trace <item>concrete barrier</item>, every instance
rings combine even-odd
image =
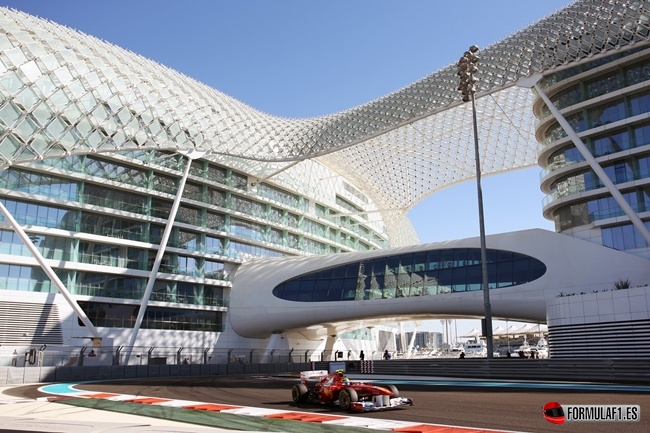
[[[475,358],[457,359],[433,359],[370,361],[371,366],[364,365],[363,374],[402,376],[432,376],[484,379],[561,381],[588,381],[614,383],[650,384],[650,358],[619,358],[599,359],[589,358],[532,360],[516,358],[496,358],[491,360]],[[156,365],[53,367],[0,367],[0,385],[10,385],[28,383],[71,382],[80,382],[92,380],[110,380],[167,377],[193,377],[217,375],[295,373],[307,370],[328,370],[329,362],[305,363],[242,364],[238,363],[221,364]],[[362,367],[356,364],[351,364],[349,373],[359,373]]]
[[[431,359],[372,361],[372,374],[385,375],[434,376],[485,379],[524,380],[563,381],[589,381],[619,383],[650,384],[650,358],[598,358],[548,359],[504,358],[485,359],[475,358],[458,359],[435,358]],[[327,368],[327,363],[315,363],[316,369]]]

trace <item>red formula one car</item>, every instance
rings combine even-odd
[[[341,370],[331,373],[324,371],[310,371],[301,373],[301,383],[294,385],[292,389],[292,398],[295,403],[305,403],[309,402],[338,405],[344,410],[360,412],[391,409],[399,407],[413,405],[412,399],[400,396],[396,387],[392,385],[379,386],[361,382],[350,382]],[[310,381],[314,378],[318,378],[316,382]]]

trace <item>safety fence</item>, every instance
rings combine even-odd
[[[196,347],[171,347],[157,346],[145,347],[137,346],[130,349],[125,346],[110,347],[43,345],[18,349],[11,352],[0,352],[0,366],[28,367],[33,366],[79,366],[138,365],[220,364],[301,363],[324,361],[344,361],[357,360],[358,356],[349,351],[326,351],[283,349],[250,349],[232,348],[216,349]],[[379,351],[366,354],[367,360],[381,360],[383,352]]]
[[[334,354],[325,354],[311,350],[298,351],[291,349],[215,349],[195,347],[134,347],[130,350],[125,346],[109,347],[75,346],[53,346],[43,345],[39,347],[29,347],[15,350],[11,352],[0,353],[0,366],[27,367],[67,367],[129,365],[147,366],[151,365],[214,364],[255,364],[278,363],[295,363],[327,360],[333,358]]]
[[[283,374],[302,371],[310,369],[310,364],[279,363],[274,364],[192,364],[170,365],[146,365],[63,367],[0,367],[0,386],[28,383],[32,384],[41,383],[100,381],[135,379],[179,377],[198,377],[203,376],[247,374]]]
[[[537,381],[596,382],[650,385],[650,358],[602,358],[551,359],[501,358],[487,359],[474,358],[470,359],[424,359],[412,360],[364,361],[354,360],[331,362],[293,362],[249,363],[167,364],[86,366],[0,366],[0,385],[33,383],[133,379],[172,377],[253,374],[271,375],[293,373],[308,370],[332,370],[342,368],[349,374],[362,374],[371,378],[378,376],[466,378],[517,381]]]
[[[481,358],[449,359],[436,358],[426,359],[377,361],[351,362],[345,363],[348,370],[375,375],[460,378],[513,380],[565,381],[570,382],[583,381],[636,384],[650,384],[650,358],[581,358],[565,359],[493,358],[494,359]],[[329,363],[319,362],[313,364],[316,369],[326,369]]]

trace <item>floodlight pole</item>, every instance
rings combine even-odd
[[[472,45],[464,54],[458,62],[458,74],[460,78],[460,84],[458,89],[463,93],[463,102],[467,102],[471,101],[472,107],[476,173],[480,238],[482,286],[484,300],[485,332],[488,359],[493,358],[493,341],[492,318],[488,279],[487,264],[487,254],[485,234],[484,216],[482,192],[477,119],[477,113],[475,101],[475,84],[478,80],[473,76],[478,70],[476,65],[479,59],[476,54],[479,50],[476,45]]]

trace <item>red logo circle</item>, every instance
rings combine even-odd
[[[552,423],[557,424],[563,424],[565,421],[565,415],[562,407],[559,403],[555,402],[550,402],[545,404],[543,408],[543,415],[546,420]]]

